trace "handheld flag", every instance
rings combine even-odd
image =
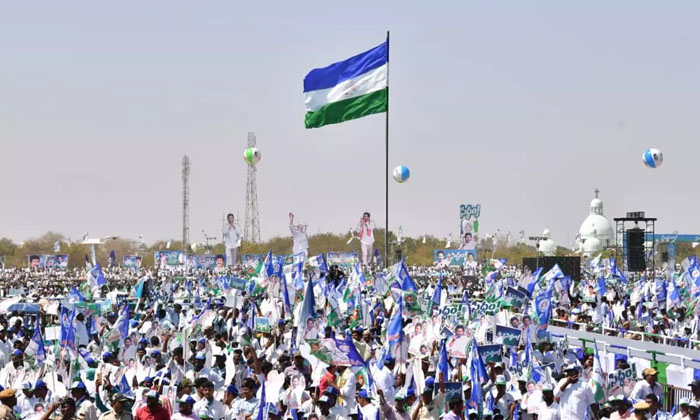
[[[593,388],[595,400],[599,403],[603,403],[606,399],[605,390],[605,379],[606,375],[603,372],[596,341],[594,339],[594,361],[592,374],[591,379],[591,383]]]
[[[439,308],[441,300],[442,282],[442,272],[439,273],[438,281],[431,300],[428,307],[428,314],[432,315],[432,309],[436,306]]]
[[[33,355],[35,359],[38,366],[42,366],[46,359],[46,354],[42,336],[41,331],[40,317],[37,315],[36,321],[35,330],[31,340],[25,351],[25,355],[29,356]]]
[[[609,269],[610,273],[613,277],[617,278],[621,281],[626,284],[627,280],[623,273],[618,269],[615,258],[610,258],[609,261]]]
[[[309,319],[316,320],[317,316],[316,313],[316,306],[315,297],[313,289],[314,287],[312,278],[309,278],[306,287],[305,295],[304,295],[300,317],[298,324],[300,331],[298,335],[298,342],[301,343],[304,335],[301,331],[305,328],[307,324]]]

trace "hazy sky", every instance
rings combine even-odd
[[[597,186],[610,218],[638,209],[659,218],[656,231],[698,233],[697,160],[700,155],[698,105],[700,98],[700,4],[696,1],[407,1],[338,3],[330,1],[104,1],[4,1],[0,7],[0,235],[20,241],[54,229],[76,239],[88,230],[92,236],[115,235],[131,238],[143,233],[148,241],[181,237],[181,158],[186,152],[191,158],[191,241],[202,241],[202,229],[220,238],[223,212],[245,213],[246,166],[242,158],[248,131],[255,131],[262,156],[257,177],[262,238],[288,234],[287,214],[291,209],[312,231],[346,231],[368,209],[380,226],[384,224],[384,115],[377,115],[335,126],[305,131],[302,80],[308,71],[354,55],[381,43],[390,29],[390,164],[406,164],[412,171],[410,182],[390,185],[391,227],[413,236],[429,233],[442,237],[458,230],[458,208],[461,203],[482,204],[481,232],[526,230],[532,236],[548,225],[559,243],[574,239]],[[648,146],[662,149],[665,164],[655,171],[642,166],[641,155]]]

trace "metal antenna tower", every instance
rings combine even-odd
[[[182,250],[186,252],[189,241],[189,195],[190,191],[189,187],[190,161],[189,157],[185,155],[182,160],[182,203],[183,207],[182,212],[183,219],[182,230]]]
[[[258,203],[256,176],[256,166],[249,164],[247,174],[246,197],[245,225],[244,232],[244,240],[255,243],[260,242],[260,229]],[[254,132],[248,132],[248,138],[247,147],[256,147],[256,137]]]

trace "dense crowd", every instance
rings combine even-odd
[[[407,267],[402,261],[385,269],[360,264],[328,267],[321,255],[276,268],[269,256],[256,267],[229,267],[223,270],[167,270],[88,267],[69,271],[9,268],[0,272],[2,299],[0,303],[0,418],[142,420],[192,419],[233,420],[450,419],[490,420],[611,419],[698,420],[700,381],[686,383],[693,396],[675,401],[658,380],[659,372],[650,363],[623,355],[609,355],[595,347],[577,348],[548,329],[552,325],[696,349],[700,319],[696,304],[697,259],[691,258],[673,270],[662,270],[648,277],[627,275],[611,260],[587,260],[580,276],[569,276],[558,267],[533,272],[502,260],[485,261],[476,267]],[[626,384],[613,387],[608,375],[630,375]]]

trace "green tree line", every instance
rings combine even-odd
[[[26,267],[28,256],[38,254],[54,254],[54,242],[61,241],[61,249],[59,253],[69,255],[69,268],[83,267],[85,255],[90,253],[90,246],[77,243],[67,243],[66,237],[60,233],[48,232],[43,235],[18,244],[7,238],[0,238],[0,256],[5,256],[7,266]],[[122,257],[128,255],[138,255],[142,257],[142,264],[146,267],[153,266],[154,252],[167,249],[176,250],[182,249],[182,241],[172,241],[168,249],[166,241],[158,241],[147,247],[139,242],[116,238],[107,240],[104,245],[98,245],[96,249],[97,261],[103,265],[107,264],[110,251],[115,250],[117,257],[117,264],[121,264]],[[403,238],[402,244],[396,244],[396,236],[390,231],[390,261],[396,261],[399,255],[406,258],[406,263],[410,265],[428,265],[433,263],[433,250],[438,249],[445,249],[445,240],[432,236],[413,238]],[[525,257],[533,257],[537,255],[535,247],[521,242],[509,245],[503,243],[483,240],[478,244],[479,260],[491,258],[507,258],[509,263],[520,264]],[[324,233],[309,236],[309,255],[315,255],[326,252],[359,251],[359,243],[356,238],[348,244],[349,235]],[[243,242],[238,254],[263,254],[270,250],[277,255],[290,254],[292,249],[292,237],[274,237],[266,241],[259,243]],[[676,249],[676,263],[696,252],[690,243],[678,243]],[[375,245],[384,256],[384,229],[375,229]],[[573,250],[558,246],[557,256],[573,255]],[[211,252],[215,254],[225,252],[224,244],[218,243],[212,247]],[[186,253],[202,254],[206,251],[200,246],[194,250],[189,246]],[[612,256],[613,251],[605,251],[604,257]]]

